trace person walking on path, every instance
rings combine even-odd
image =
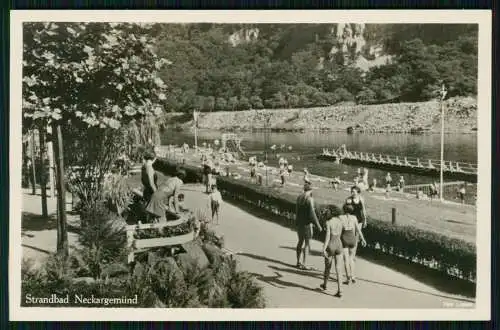
[[[207,158],[203,163],[203,171],[205,183],[206,191],[206,193],[210,193],[210,189],[212,180],[212,174],[213,164],[211,160],[207,157]]]
[[[141,180],[144,187],[143,192],[143,198],[147,206],[150,201],[153,194],[157,191],[158,187],[157,183],[158,179],[158,176],[156,172],[153,167],[153,165],[156,159],[156,155],[151,151],[147,151],[144,156],[144,163],[141,169]]]
[[[335,264],[336,275],[337,283],[337,292],[336,296],[341,297],[342,293],[341,286],[341,265],[343,253],[343,246],[341,240],[342,228],[342,223],[339,218],[340,211],[335,205],[329,205],[325,211],[324,216],[327,220],[325,225],[326,233],[323,248],[323,253],[325,266],[324,271],[323,282],[320,286],[322,290],[326,290],[333,261]]]
[[[349,204],[353,206],[354,210],[354,214],[356,217],[358,221],[358,223],[362,224],[362,226],[364,229],[367,225],[365,202],[362,196],[361,195],[361,190],[356,186],[355,186],[351,188],[351,196],[350,196],[346,199],[345,204]]]
[[[284,186],[285,184],[285,178],[287,174],[287,171],[284,165],[281,165],[279,170],[279,174],[281,182],[281,186]]]
[[[209,195],[210,206],[212,223],[214,223],[214,219],[216,219],[215,224],[219,224],[219,215],[220,209],[222,202],[222,198],[221,194],[218,190],[216,185],[212,185],[211,189],[211,193]]]
[[[310,250],[310,241],[313,235],[313,224],[321,231],[321,227],[315,211],[314,202],[312,195],[312,188],[310,184],[305,184],[303,193],[298,196],[296,204],[296,222],[298,238],[298,242],[296,247],[297,267],[301,269],[308,269],[306,266],[306,258]],[[301,264],[300,260],[301,254],[303,256]]]
[[[339,216],[341,224],[342,230],[340,237],[342,243],[343,249],[344,263],[347,280],[345,284],[354,283],[356,282],[355,273],[355,258],[359,239],[361,240],[362,246],[366,246],[366,242],[362,232],[360,224],[354,214],[355,210],[352,204],[344,204],[343,209],[344,215]]]

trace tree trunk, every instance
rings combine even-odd
[[[54,159],[53,144],[50,140],[47,144],[48,155],[49,161],[49,176],[50,194],[51,198],[55,198],[55,192],[54,175],[55,177],[54,170]]]
[[[53,129],[55,140],[55,149],[54,147],[56,162],[56,174],[57,196],[57,215],[57,253],[66,256],[69,254],[68,247],[68,237],[67,233],[66,208],[65,178],[64,166],[63,139],[60,125],[55,124]]]
[[[31,180],[30,180],[32,184],[32,195],[36,195],[36,159],[35,146],[35,142],[34,133],[35,135],[34,129],[31,133],[31,139],[30,137],[31,143]]]
[[[39,131],[40,156],[40,164],[41,162],[40,171],[40,182],[41,192],[42,214],[43,217],[48,217],[47,200],[46,182],[45,178],[46,174],[45,161],[46,157],[45,128],[46,127],[42,127]]]

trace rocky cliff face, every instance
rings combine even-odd
[[[248,43],[258,39],[260,30],[258,29],[260,28],[243,28],[231,34],[228,39],[229,43],[234,47],[244,43]]]
[[[326,30],[323,26],[318,27],[318,31],[310,30],[316,42],[326,39],[330,40],[333,45],[325,55],[319,58],[318,69],[322,69],[324,65],[324,61],[328,59],[331,61],[336,56],[340,54],[343,58],[346,64],[355,66],[365,71],[374,66],[382,65],[390,61],[391,57],[385,54],[379,40],[371,40],[367,39],[366,24],[346,23],[330,24]],[[228,35],[228,42],[234,47],[247,43],[253,42],[260,39],[258,38],[262,35],[260,27],[244,27]],[[274,27],[276,35],[280,33],[280,29],[286,28]]]

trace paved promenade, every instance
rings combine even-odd
[[[49,197],[47,202],[48,206],[49,219],[42,218],[41,205],[41,199],[40,195],[31,195],[31,189],[23,189],[22,220],[22,234],[22,247],[23,259],[31,259],[35,265],[41,265],[50,253],[55,253],[57,248],[56,214],[56,199]],[[73,228],[79,224],[79,216],[70,214],[67,214],[68,228],[68,242],[70,250],[78,246],[78,237]],[[71,206],[68,202],[67,210],[71,212]],[[71,201],[71,197],[67,197],[67,202]]]
[[[321,255],[322,244],[317,241],[312,241],[312,253],[307,262],[317,270],[307,271],[299,270],[294,267],[297,236],[294,231],[266,220],[266,216],[248,212],[234,205],[225,202],[222,206],[221,221],[218,226],[214,226],[215,230],[224,236],[226,248],[236,253],[242,269],[254,274],[265,290],[268,307],[296,307],[327,308],[331,307],[348,308],[440,308],[447,303],[471,307],[474,300],[460,295],[450,294],[451,287],[438,289],[388,267],[358,257],[357,264],[357,284],[345,286],[343,298],[335,298],[336,284],[333,280],[325,293],[317,289],[322,281],[323,259]],[[187,185],[185,189],[187,207],[194,209],[207,205],[207,195],[203,194],[201,185]]]
[[[360,258],[357,261],[357,284],[344,287],[344,296],[340,298],[335,297],[336,284],[332,279],[328,291],[322,292],[318,290],[322,278],[323,260],[320,255],[321,242],[312,241],[312,253],[307,262],[317,270],[305,271],[295,269],[295,255],[296,233],[287,228],[266,220],[268,216],[224,202],[222,207],[221,222],[219,226],[214,226],[215,230],[224,236],[227,248],[235,253],[242,269],[254,274],[257,280],[264,288],[268,307],[355,308],[439,308],[446,306],[473,307],[474,299],[466,296],[454,287],[454,281],[439,281],[433,285],[428,284],[429,278],[419,279],[418,271],[410,275],[397,271],[392,267]],[[22,245],[23,249],[23,258],[30,259],[41,265],[48,254],[56,251],[55,206],[55,199],[49,199],[50,220],[41,220],[40,215],[40,196],[32,196],[25,190],[23,197]],[[186,203],[188,207],[195,210],[207,206],[207,195],[202,192],[202,185],[185,185]],[[71,230],[71,224],[77,224],[77,216],[68,215],[70,248],[77,246],[77,234]]]

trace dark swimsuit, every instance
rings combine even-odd
[[[358,220],[358,223],[362,223],[364,221],[363,206],[362,201],[360,200],[356,203],[352,197],[347,198],[352,202],[350,204],[353,206],[354,210],[354,214]]]

